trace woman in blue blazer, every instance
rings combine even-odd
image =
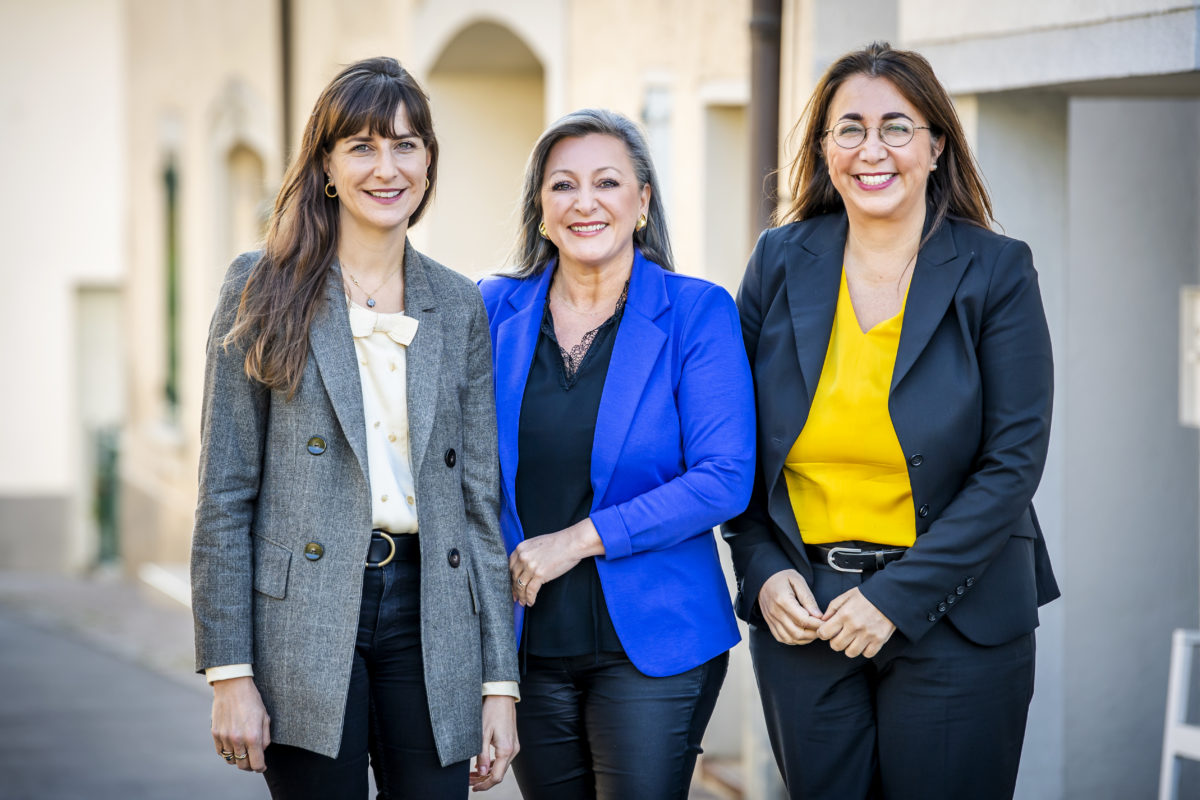
[[[1052,400],[1051,344],[1028,246],[990,231],[991,206],[949,97],[922,56],[878,43],[837,60],[820,82],[807,109],[785,223],[761,235],[737,298],[757,391],[759,475],[748,511],[725,526],[739,581],[738,614],[751,623],[750,644],[774,753],[792,798],[1011,798],[1033,685],[1036,608],[1059,595],[1031,501],[1045,464]]]
[[[523,750],[513,765],[526,800],[574,798],[685,797],[699,746],[738,635],[711,528],[746,508],[754,465],[753,395],[736,309],[727,292],[708,282],[674,273],[662,205],[645,141],[631,121],[610,111],[584,110],[565,116],[542,135],[532,154],[526,176],[516,274],[481,282],[493,342],[502,487],[501,526],[507,545],[523,667],[518,727]]]

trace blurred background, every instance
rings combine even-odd
[[[1020,798],[1143,798],[1157,794],[1172,630],[1200,625],[1200,396],[1200,302],[1190,287],[1200,282],[1200,3],[1165,0],[592,0],[0,0],[0,151],[6,155],[0,210],[3,278],[0,503],[0,680],[30,692],[0,700],[0,737],[39,741],[40,710],[65,701],[47,676],[105,672],[80,660],[115,652],[127,679],[143,670],[184,679],[199,711],[199,756],[221,780],[223,765],[207,753],[207,688],[189,671],[186,565],[195,497],[204,342],[218,288],[231,257],[257,245],[285,166],[318,92],[344,63],[381,53],[398,57],[430,93],[442,154],[436,201],[411,236],[415,247],[475,278],[502,266],[516,229],[515,208],[526,155],[545,124],[580,106],[609,106],[641,122],[648,134],[662,182],[679,268],[735,290],[750,249],[776,200],[770,172],[790,159],[789,132],[822,70],[840,54],[879,38],[924,53],[954,97],[991,192],[1002,229],[1032,246],[1055,345],[1057,395],[1050,458],[1036,503],[1065,596],[1044,610],[1039,636],[1038,676],[1018,790]],[[722,797],[775,798],[779,791],[744,645],[739,647],[705,746],[703,789]],[[55,738],[0,758],[0,768],[53,771]],[[110,792],[94,772],[91,791],[61,797],[197,797],[179,786]],[[1181,796],[1200,797],[1196,771],[1184,770]],[[0,796],[48,797],[33,783]],[[58,652],[81,636],[92,656]],[[103,748],[104,725],[77,747]],[[158,747],[185,747],[162,734]]]

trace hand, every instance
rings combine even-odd
[[[531,606],[535,603],[538,592],[544,584],[566,573],[585,557],[605,554],[603,543],[591,520],[587,518],[576,524],[557,532],[529,538],[520,543],[510,556],[509,563],[512,584],[513,600],[524,606]]]
[[[822,621],[822,614],[804,578],[793,568],[773,574],[763,585],[758,596],[758,605],[774,638],[782,644],[795,645],[808,644],[817,638],[816,632]]]
[[[218,754],[243,771],[262,772],[266,770],[264,751],[270,743],[270,720],[256,687],[251,677],[240,677],[217,681],[212,684],[214,695],[212,713],[212,737]],[[224,753],[234,753],[233,761],[226,757]]]
[[[816,632],[821,638],[828,641],[833,650],[844,652],[846,656],[852,658],[862,655],[868,658],[873,658],[896,631],[895,625],[863,596],[859,588],[855,587],[832,600],[824,616],[824,621]]]
[[[483,744],[477,757],[475,769],[469,774],[469,781],[472,791],[485,791],[502,782],[509,765],[520,749],[516,730],[515,709],[515,698],[502,695],[488,695],[483,698]]]

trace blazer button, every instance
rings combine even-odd
[[[452,548],[448,554],[448,563],[453,568],[458,568],[461,562],[461,558],[458,549]]]
[[[312,436],[307,443],[307,449],[310,454],[315,455],[320,455],[324,453],[326,449],[326,442],[321,436]]]
[[[917,467],[921,466],[923,462],[923,458],[922,454],[918,453],[911,456],[909,462],[913,467]]]
[[[445,464],[450,468],[454,467],[457,459],[455,450],[452,448],[448,449],[444,457]]]
[[[918,511],[918,515],[923,518],[927,517],[929,513],[929,508],[928,504],[924,504],[920,506]]]
[[[960,586],[956,587],[955,592],[957,595],[961,596],[965,594],[966,588],[960,585]]]
[[[310,542],[304,546],[304,554],[307,559],[311,561],[319,560],[323,555],[323,547],[321,544],[314,542]]]
[[[927,616],[927,619],[930,623],[939,621],[937,615],[933,613],[929,613]]]
[[[964,582],[966,587],[969,588],[973,587],[975,583],[975,579],[972,577],[968,577]]]
[[[952,605],[957,602],[958,598],[955,594],[951,593],[952,594],[948,594],[945,601],[947,605]]]
[[[939,603],[936,610],[940,613],[944,613],[947,609],[947,605],[944,603]]]

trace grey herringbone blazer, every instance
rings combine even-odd
[[[372,527],[365,425],[358,367],[338,267],[330,270],[326,303],[312,323],[308,363],[293,399],[246,378],[243,349],[221,346],[235,317],[241,293],[259,253],[241,255],[228,270],[210,330],[203,406],[199,493],[192,550],[192,586],[198,668],[249,662],[271,719],[271,740],[334,756],[339,749],[360,605],[363,570]],[[499,481],[489,336],[486,315],[477,288],[468,280],[405,245],[405,310],[420,323],[407,354],[407,383],[412,465],[416,484],[421,558],[421,627],[425,682],[438,751],[443,765],[469,758],[481,748],[481,682],[518,679],[506,556],[497,522]],[[303,552],[310,541],[322,545],[323,556],[310,561]],[[313,436],[325,443],[310,448]]]

